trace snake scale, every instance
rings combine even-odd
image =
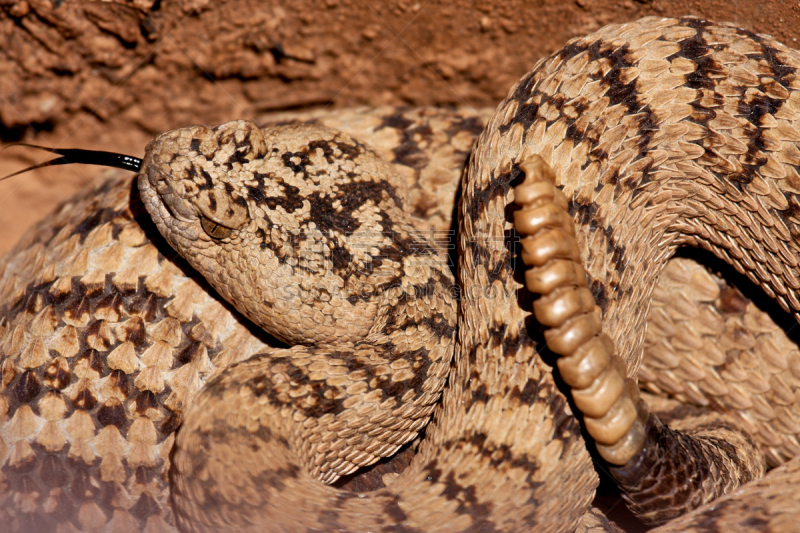
[[[2,519],[16,531],[224,530],[553,531],[613,527],[589,507],[597,481],[580,421],[600,444],[613,446],[622,435],[638,435],[619,462],[600,449],[635,508],[656,521],[702,506],[666,528],[708,530],[731,526],[779,530],[800,507],[782,487],[800,477],[794,460],[707,508],[702,504],[796,455],[800,430],[793,409],[800,355],[734,292],[688,265],[663,268],[680,244],[707,248],[745,274],[790,312],[798,313],[798,141],[797,53],[767,37],[697,19],[647,19],[573,40],[524,76],[491,118],[476,145],[460,192],[458,286],[434,237],[448,227],[447,172],[417,173],[424,152],[410,149],[409,138],[431,138],[436,114],[417,116],[426,126],[392,113],[370,132],[376,146],[400,130],[409,136],[389,154],[393,167],[361,140],[316,124],[259,128],[244,122],[166,131],[149,145],[138,183],[142,201],[167,241],[187,259],[185,263],[156,236],[128,182],[118,179],[67,205],[28,235],[1,265],[0,292]],[[577,399],[594,381],[558,384],[544,338],[555,347],[557,338],[530,321],[535,302],[523,289],[512,219],[514,192],[535,155],[549,166],[576,234],[570,260],[584,268],[593,302],[583,301],[581,311],[598,315],[622,365],[612,364],[620,378],[641,373],[643,386],[711,410],[684,408],[668,399],[649,397],[651,411],[683,434],[673,433],[643,410],[604,443],[591,406],[617,398],[598,393],[589,404]],[[413,440],[433,415],[414,457],[403,473],[384,475],[378,491],[358,493],[323,485],[390,454]],[[700,323],[702,333],[722,335],[733,322],[734,348],[681,357],[692,335],[665,340],[682,316]],[[701,288],[699,302],[655,305],[650,333],[645,327],[658,276],[695,279]],[[456,114],[438,148],[455,159],[465,154],[481,120]],[[276,338],[269,339],[231,312],[231,304]],[[762,341],[735,345],[748,335],[737,320]],[[720,386],[714,376],[750,386]],[[435,224],[431,231],[405,207]],[[369,120],[355,113],[356,130]],[[232,303],[223,304],[206,283]]]

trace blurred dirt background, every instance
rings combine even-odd
[[[236,118],[258,119],[279,110],[386,104],[493,107],[539,58],[561,47],[567,40],[613,22],[631,20],[645,15],[676,16],[689,14],[736,23],[796,47],[800,33],[800,2],[783,0],[397,0],[379,2],[364,0],[132,0],[128,1],[0,0],[0,143],[24,141],[55,147],[78,147],[117,151],[140,157],[148,140],[157,132],[192,123],[217,123]],[[75,165],[64,171],[46,169],[0,182],[0,254],[10,248],[26,227],[97,175],[102,169]],[[47,154],[15,147],[0,154],[0,176],[47,158]]]

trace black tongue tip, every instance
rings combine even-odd
[[[117,168],[134,172],[139,172],[142,164],[142,160],[138,158],[122,154],[112,152],[78,149],[60,149],[50,148],[24,143],[18,143],[11,146],[25,146],[43,150],[60,155],[60,157],[29,167],[0,178],[1,181],[26,172],[40,168],[51,166],[71,164],[85,164]]]

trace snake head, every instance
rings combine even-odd
[[[139,180],[139,186],[145,205],[162,233],[177,251],[212,248],[217,240],[236,239],[234,232],[244,229],[251,220],[248,204],[242,192],[237,174],[244,166],[263,156],[266,149],[261,131],[254,124],[244,121],[234,121],[216,127],[192,126],[168,131],[158,135],[148,145]]]
[[[193,126],[161,133],[148,145],[139,178],[139,187],[144,204],[166,240],[230,302],[249,318],[280,339],[292,344],[321,341],[363,338],[373,327],[381,296],[365,297],[362,288],[382,286],[401,276],[408,255],[415,253],[413,223],[409,222],[393,184],[400,180],[389,164],[369,148],[340,132],[312,124],[279,126],[262,130],[247,121],[236,121],[214,127]],[[335,325],[334,317],[347,311],[358,318],[348,332]],[[395,242],[398,234],[407,244]]]

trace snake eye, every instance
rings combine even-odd
[[[221,225],[201,215],[200,218],[202,228],[211,239],[220,240],[229,237],[233,231],[232,229]]]

